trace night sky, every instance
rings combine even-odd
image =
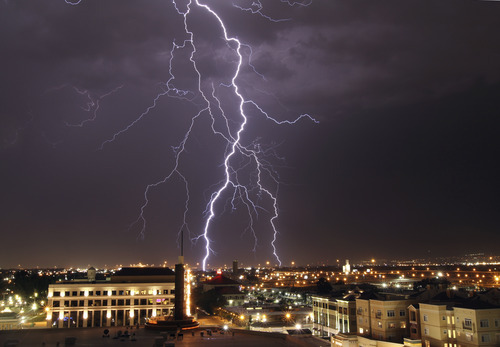
[[[310,6],[290,5],[284,1],[262,1],[262,15],[237,8],[252,6],[253,0],[203,0],[221,15],[230,35],[253,47],[243,46],[243,63],[237,83],[245,100],[253,100],[277,120],[292,120],[307,112],[320,124],[302,118],[296,125],[276,125],[250,105],[245,107],[249,122],[241,141],[250,148],[261,148],[279,180],[276,248],[283,264],[335,264],[336,259],[415,258],[462,255],[468,253],[498,254],[500,241],[500,135],[500,1],[314,0]],[[164,96],[158,99],[156,107],[113,141],[106,143],[145,112],[168,81],[172,42],[180,44],[187,38],[182,19],[170,0],[84,0],[74,7],[63,0],[3,0],[0,4],[0,233],[0,266],[98,266],[135,263],[174,264],[179,253],[178,233],[182,225],[186,187],[178,176],[149,191],[145,233],[136,221],[144,201],[145,186],[162,180],[174,167],[174,147],[179,145],[193,118],[203,107],[188,49],[177,51],[173,66],[176,88],[190,91],[186,100]],[[223,160],[228,146],[211,131],[211,119],[206,111],[197,118],[178,167],[189,182],[190,197],[185,246],[186,262],[194,265],[203,259],[204,241],[188,242],[203,231],[206,204],[224,177]],[[207,263],[216,267],[238,259],[244,266],[278,262],[272,254],[271,201],[262,196],[253,222],[258,240],[255,250],[246,205],[238,200],[232,208],[229,191],[216,206],[216,215],[210,234],[213,252]],[[220,26],[208,12],[194,6],[187,22],[194,35],[203,92],[217,94],[233,131],[241,122],[232,88],[227,88],[238,62],[233,44],[225,44]],[[244,166],[241,170],[255,184],[255,172]],[[264,181],[275,191],[278,187],[267,177]],[[182,11],[187,1],[176,1]],[[264,17],[289,20],[273,22]]]

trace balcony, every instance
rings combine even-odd
[[[475,323],[472,323],[466,324],[466,322],[462,322],[462,328],[465,330],[471,330],[475,331]]]

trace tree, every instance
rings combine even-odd
[[[317,284],[317,290],[319,294],[326,294],[330,293],[332,289],[332,285],[323,277],[322,277],[317,281],[316,286]]]
[[[210,314],[214,313],[216,308],[220,307],[224,307],[227,303],[226,298],[215,289],[210,290],[205,292],[203,292],[202,288],[196,288],[193,292],[193,298],[196,305],[204,310]]]

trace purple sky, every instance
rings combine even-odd
[[[254,1],[203,0],[221,15],[230,35],[252,47],[251,68],[248,47],[243,47],[243,65],[237,82],[244,99],[253,100],[278,120],[292,120],[307,112],[321,123],[302,120],[294,126],[273,124],[249,105],[245,110],[249,121],[241,143],[250,148],[261,148],[279,176],[277,251],[284,265],[334,263],[336,259],[411,258],[479,252],[498,253],[500,218],[499,209],[500,93],[500,3],[491,1],[355,1],[314,0],[310,6],[289,6],[285,1],[262,1],[262,13],[270,18],[291,20],[275,22],[232,5],[251,6]],[[140,238],[140,225],[129,226],[137,218],[144,201],[144,187],[165,177],[175,164],[172,146],[178,146],[195,114],[205,107],[197,88],[197,76],[189,59],[190,50],[179,50],[174,60],[175,87],[190,90],[189,101],[162,96],[154,109],[114,141],[100,146],[139,117],[151,104],[168,79],[171,43],[186,40],[183,21],[171,1],[85,0],[75,7],[60,1],[3,0],[0,4],[1,89],[0,126],[0,224],[1,238],[0,267],[25,266],[77,266],[175,262],[185,199],[184,183],[177,177],[150,191],[145,234]],[[270,248],[272,203],[262,195],[254,222],[258,242],[256,250],[245,205],[237,201],[233,210],[229,190],[216,205],[216,215],[210,235],[214,252],[207,263],[217,266],[239,259],[242,264],[277,263]],[[187,221],[192,238],[203,232],[205,206],[223,178],[223,159],[227,144],[210,131],[211,120],[206,111],[197,119],[178,168],[189,181],[190,199]],[[238,129],[240,119],[233,91],[225,86],[234,74],[237,58],[232,47],[224,42],[221,29],[212,15],[194,6],[187,20],[198,50],[195,55],[204,93],[214,91],[221,101],[231,129]],[[205,242],[200,241],[185,244],[186,261],[192,265],[203,260]],[[255,171],[245,167],[240,172],[250,182],[255,182]],[[276,191],[277,186],[267,177],[264,183]],[[177,1],[181,10],[187,1]]]

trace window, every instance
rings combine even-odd
[[[382,328],[382,322],[380,321],[378,321],[377,324],[379,328]]]
[[[72,291],[72,296],[77,296],[78,295],[77,291]]]
[[[93,291],[89,291],[89,296],[93,296],[94,294],[94,292]]]
[[[414,311],[410,311],[410,320],[412,321],[416,321],[416,312]]]
[[[423,315],[423,319],[424,321],[428,321],[428,316],[427,315]]]
[[[416,334],[417,333],[417,329],[415,328],[411,328],[411,332],[412,334]]]
[[[424,328],[424,335],[429,335],[429,329],[428,328]]]
[[[394,317],[395,315],[395,311],[393,310],[388,310],[387,312],[387,316],[390,317]]]
[[[175,294],[175,289],[171,289],[173,290],[170,290],[170,294]]]
[[[468,318],[465,318],[464,321],[464,327],[468,327],[468,328],[472,327],[472,320]]]
[[[100,296],[101,295],[101,291],[96,291],[95,295],[96,293],[96,296]]]
[[[401,321],[400,323],[400,327],[401,329],[405,329],[406,327],[406,322],[405,321]]]
[[[490,341],[490,335],[488,334],[482,334],[481,337],[481,342],[484,342],[489,343]]]
[[[101,300],[94,300],[94,306],[101,306]]]
[[[117,294],[116,290],[113,290],[112,293],[113,296],[116,296],[116,292]]]
[[[363,318],[360,317],[359,320],[359,324],[362,324],[363,322]]]
[[[69,307],[69,301],[64,301],[64,305],[65,307]]]
[[[79,306],[82,307],[84,306],[84,300],[79,300]]]
[[[111,304],[112,306],[116,306],[116,300],[111,300]]]
[[[400,310],[400,314],[399,312],[400,317],[402,317],[406,316],[406,311],[404,310]]]
[[[65,294],[65,296],[70,296],[70,292],[68,291],[66,291]]]
[[[445,321],[446,320],[446,316],[442,316],[442,320]]]
[[[60,296],[60,292],[56,291],[58,292],[54,292],[53,295],[55,297],[59,297]]]
[[[382,310],[377,310],[376,313],[377,314],[375,315],[378,319],[379,318],[382,316],[381,311]]]
[[[481,319],[480,322],[480,327],[485,328],[489,327],[489,320],[487,319]]]
[[[88,306],[93,306],[93,300],[88,300]]]
[[[473,335],[470,333],[466,333],[466,340],[469,341],[473,341]]]
[[[103,295],[108,295],[108,291],[106,289],[104,292],[103,290]]]
[[[130,305],[130,299],[126,299],[125,301],[125,305],[128,306]]]
[[[120,290],[119,293],[119,295],[124,295],[124,290]]]
[[[163,294],[168,294],[168,290],[166,288],[164,291],[163,289]],[[314,302],[314,306],[317,306],[317,302]]]
[[[392,329],[396,328],[396,324],[393,322],[389,322],[388,324],[388,328],[391,329]]]
[[[343,309],[343,313],[347,315],[347,308],[344,307]]]
[[[495,319],[495,327],[500,327],[500,319]]]
[[[357,314],[361,315],[363,311],[363,309],[362,308],[358,308],[357,310]]]
[[[364,329],[363,328],[359,328],[359,333],[362,334],[364,333]]]
[[[79,296],[84,296],[84,291],[80,291],[79,294]]]
[[[103,306],[107,306],[108,304],[108,300],[103,300],[102,302]]]
[[[60,307],[60,302],[58,301],[53,301],[53,302],[52,306],[55,307]]]

